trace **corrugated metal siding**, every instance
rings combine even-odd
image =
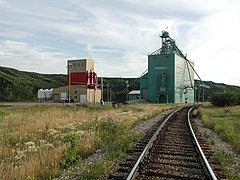
[[[175,92],[174,95],[175,103],[183,103],[185,102],[185,98],[187,95],[188,99],[187,102],[191,102],[190,103],[194,102],[194,90],[190,88],[195,85],[194,84],[194,72],[190,66],[191,65],[187,65],[187,63],[185,59],[177,55],[175,55],[175,86],[174,84],[175,90],[174,88]],[[188,86],[189,88],[187,88],[187,94],[184,94],[184,87]],[[193,62],[192,65],[193,67]],[[190,74],[190,78],[189,76]]]
[[[166,102],[166,98],[164,97],[160,97],[160,99],[158,99],[157,94],[161,90],[162,86],[162,73],[166,73],[166,78],[167,78],[165,86],[166,90],[168,94],[168,102],[174,103],[174,77],[175,79],[174,72],[174,54],[159,54],[157,55],[149,55],[148,58],[148,98],[149,102],[153,103]]]
[[[141,98],[143,99],[147,99],[147,95],[148,83],[148,73],[144,74],[140,79],[140,90]]]

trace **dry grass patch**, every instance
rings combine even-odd
[[[148,119],[163,111],[173,107],[172,105],[162,105],[141,104],[135,105],[121,106],[115,109],[110,106],[92,106],[88,107],[66,106],[59,107],[53,106],[34,106],[27,108],[22,108],[0,107],[0,120],[1,124],[0,129],[0,179],[33,179],[37,178],[46,179],[50,179],[55,176],[60,172],[60,165],[66,163],[64,167],[68,167],[69,164],[72,165],[79,160],[82,160],[99,148],[106,150],[110,153],[109,157],[114,158],[120,156],[132,146],[127,143],[132,143],[135,139],[134,135],[128,137],[129,129],[137,123]],[[67,165],[66,161],[74,161]],[[122,150],[116,151],[120,146]],[[119,138],[116,140],[116,135]],[[117,131],[118,133],[114,135]]]
[[[28,153],[19,150],[15,152],[15,156],[7,162],[6,160],[4,166],[0,167],[1,172],[0,179],[33,179],[35,178],[44,179],[55,176],[59,173],[59,162],[61,158],[61,154],[65,151],[65,146],[58,146],[60,147],[56,147],[53,149],[43,149],[41,150],[37,153]]]

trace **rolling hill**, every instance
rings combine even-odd
[[[47,89],[64,85],[66,82],[66,76],[61,74],[37,74],[39,73],[20,71],[15,69],[4,67],[0,67],[0,101],[31,101],[36,100],[37,96],[37,91],[42,88]]]
[[[62,74],[41,74],[33,72],[29,72],[21,71],[11,68],[5,67],[0,67],[0,102],[13,101],[37,101],[37,91],[42,88],[43,89],[49,89],[59,87],[65,85],[67,79],[66,75]],[[135,89],[139,89],[140,80],[133,78],[116,78],[104,77],[104,100],[124,101],[126,98],[127,91],[126,84],[127,80],[129,84],[128,92]],[[240,92],[240,87],[238,86],[227,85],[222,83],[215,83],[211,81],[204,81],[205,84],[211,87],[210,89],[205,89],[204,96],[206,101],[214,94],[227,91],[231,91]],[[198,83],[199,81],[195,79],[195,83]],[[99,79],[99,85],[100,83],[100,77]]]

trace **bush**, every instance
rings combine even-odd
[[[239,105],[240,103],[240,93],[228,92],[223,92],[225,93],[220,93],[215,95],[211,97],[211,100],[210,100],[213,105],[220,106],[230,106]]]
[[[108,160],[112,160],[119,157],[124,156],[126,152],[130,151],[133,146],[134,142],[138,139],[138,135],[131,131],[130,128],[124,125],[114,121],[113,119],[109,118],[105,120],[107,121],[103,121],[97,126],[97,130],[99,134],[99,139],[98,144],[99,148],[103,149],[106,153],[107,157]]]
[[[64,169],[75,164],[81,160],[81,156],[78,154],[77,149],[77,135],[71,132],[64,137],[64,142],[68,144],[68,147],[64,153],[60,163],[60,168],[63,169]]]

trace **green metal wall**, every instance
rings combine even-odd
[[[166,75],[165,87],[168,95],[168,103],[174,103],[174,85],[175,79],[174,81],[175,75],[174,77],[175,64],[174,60],[176,55],[172,54],[158,54],[154,55],[149,55],[148,58],[148,96],[147,100],[151,103],[166,103],[167,101],[166,97],[164,96],[160,96],[160,98],[157,94],[162,88],[163,81],[162,77],[162,73],[165,73]]]
[[[147,99],[148,93],[147,95],[148,87],[148,73],[144,74],[140,79],[140,90],[141,98],[143,99]]]

